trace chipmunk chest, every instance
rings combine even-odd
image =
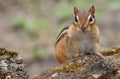
[[[76,39],[73,40],[75,41],[74,44],[73,44],[76,50],[77,51],[82,52],[93,51],[93,50],[95,46],[95,44],[93,34],[92,34],[89,32],[82,32],[78,33],[74,36],[76,37],[72,37]]]
[[[84,43],[88,43],[93,41],[94,38],[92,33],[88,31],[89,32],[79,32],[75,34],[75,37],[74,37],[76,41],[81,42],[84,44]]]

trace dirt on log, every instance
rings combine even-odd
[[[47,70],[39,73],[37,74],[32,78],[30,79],[120,79],[120,47],[115,47],[117,48],[114,48],[110,50],[108,50],[101,52],[105,57],[105,59],[99,57],[94,55],[85,55],[87,56],[77,58],[73,60],[71,60],[57,67],[50,69]]]

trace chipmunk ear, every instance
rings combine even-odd
[[[89,10],[89,11],[94,17],[95,9],[94,5],[92,5]]]
[[[74,14],[77,15],[79,11],[77,7],[75,5],[74,10]]]

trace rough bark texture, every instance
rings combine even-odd
[[[113,48],[113,49],[101,52],[105,57],[105,59],[101,58],[97,56],[91,55],[87,55],[83,57],[80,57],[72,61],[67,62],[59,66],[52,69],[49,69],[45,71],[39,73],[35,75],[32,79],[120,79],[120,47],[115,47],[117,48]]]
[[[105,59],[99,57],[94,55],[87,55],[83,57],[79,57],[69,61],[57,67],[51,69],[47,69],[46,71],[41,72],[37,74],[32,78],[30,79],[120,79],[120,47],[115,47],[117,48],[113,48],[113,49],[101,52],[105,57]],[[0,79],[28,79],[28,75],[24,64],[22,58],[17,54],[19,53],[9,51],[4,49],[0,49]]]
[[[18,53],[6,50],[7,49],[0,49],[0,79],[28,79],[28,76],[25,65],[23,64],[23,60],[18,54]]]

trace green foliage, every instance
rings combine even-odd
[[[35,48],[37,49],[33,50],[33,54],[32,55],[34,59],[42,59],[47,57],[48,55],[47,50],[46,52],[44,48]]]
[[[11,22],[11,26],[15,29],[24,29],[26,25],[26,17],[21,14],[16,14],[16,15],[12,17]]]
[[[33,18],[33,19],[30,18],[24,15],[20,14],[17,14],[11,18],[11,26],[16,30],[22,30],[31,35],[35,36],[39,34],[41,32],[47,29],[49,26],[50,25],[47,19],[46,18],[42,18],[38,19],[38,20]]]
[[[31,34],[32,35],[37,35],[41,32],[46,30],[49,26],[49,21],[48,23],[47,19],[44,19],[42,18],[33,22],[28,22],[28,25],[26,27],[27,32]]]

